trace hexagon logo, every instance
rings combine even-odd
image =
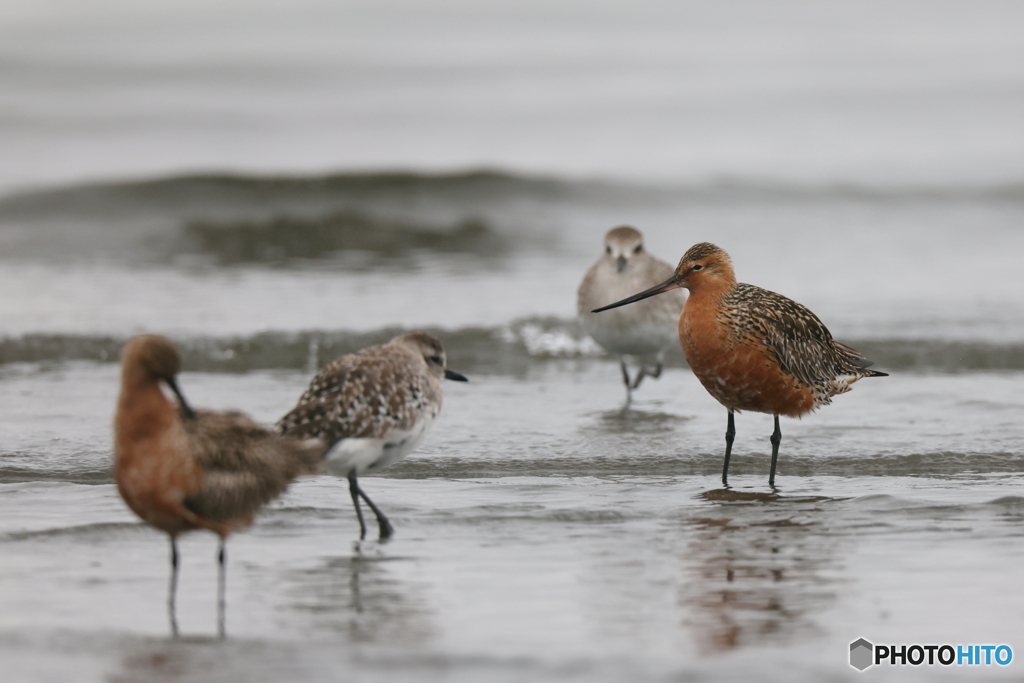
[[[849,662],[852,667],[862,671],[873,665],[873,644],[862,637],[850,644],[850,657]]]

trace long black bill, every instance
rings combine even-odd
[[[681,286],[678,282],[674,274],[673,277],[666,281],[651,288],[615,303],[590,311],[596,313],[615,308],[642,300],[658,294],[678,288]]]
[[[197,416],[186,400],[177,383],[175,377],[165,378],[165,380],[179,400],[183,414],[189,419],[193,419]]]
[[[445,369],[445,378],[450,380],[464,382],[468,382],[468,378],[467,378],[461,374],[449,369]]]

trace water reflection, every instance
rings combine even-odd
[[[226,640],[203,635],[178,638],[119,637],[107,651],[119,651],[114,670],[104,679],[114,683],[161,680],[189,683],[210,681],[212,672],[217,672],[216,680],[306,680],[311,676],[319,680],[331,680],[338,656],[349,657],[361,643],[415,645],[429,640],[435,632],[433,611],[426,603],[424,585],[403,579],[394,567],[412,561],[411,557],[387,557],[378,543],[355,544],[351,556],[322,558],[316,565],[290,570],[270,578],[283,599],[275,607],[285,629],[293,635],[304,634],[306,638],[297,643],[265,638],[232,637],[230,627]]]
[[[596,419],[588,428],[596,427],[600,432],[619,434],[645,434],[670,433],[691,418],[656,410],[641,410],[627,404],[618,409],[605,411],[595,414]]]
[[[291,573],[282,580],[288,587],[286,609],[305,614],[309,630],[319,633],[332,632],[344,635],[351,642],[381,643],[396,642],[414,643],[427,641],[434,634],[433,613],[424,595],[425,586],[398,578],[390,567],[396,563],[411,562],[412,558],[387,556],[365,551],[357,542],[352,556],[324,559],[320,565]]]
[[[752,645],[787,642],[822,632],[816,617],[835,600],[837,590],[828,574],[837,568],[838,540],[827,533],[820,519],[825,498],[787,498],[772,494],[720,490],[704,493],[705,499],[725,502],[713,514],[688,520],[696,532],[683,557],[687,579],[680,590],[678,601],[688,614],[684,622],[703,652],[721,652]]]

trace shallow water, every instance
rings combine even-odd
[[[0,428],[8,447],[0,473],[0,533],[6,575],[0,587],[0,651],[11,680],[58,680],[72,668],[86,680],[326,680],[348,671],[361,680],[522,680],[712,679],[748,675],[753,665],[765,680],[837,680],[858,675],[845,663],[848,643],[863,635],[874,642],[1016,642],[1024,607],[1016,589],[1024,528],[1024,435],[1013,429],[1024,399],[1024,373],[897,376],[868,382],[806,420],[784,420],[777,493],[766,486],[770,416],[741,415],[729,492],[719,486],[724,414],[685,369],[670,369],[623,412],[617,368],[611,361],[557,361],[524,377],[483,375],[447,388],[444,416],[418,452],[378,477],[366,477],[364,487],[392,518],[398,533],[390,543],[355,542],[356,526],[343,482],[326,475],[301,481],[228,545],[228,641],[214,640],[215,540],[200,533],[185,537],[178,611],[185,639],[169,642],[164,600],[168,573],[166,538],[140,524],[121,502],[110,480],[107,424],[118,372],[114,364],[78,363],[20,367],[2,380],[7,400]],[[239,375],[185,373],[180,383],[196,405],[245,405],[259,419],[271,421],[300,393],[308,375],[300,371],[257,371]],[[75,410],[53,411],[54,399],[66,389]],[[927,678],[929,671],[874,673]],[[997,679],[1014,671],[983,671]]]
[[[469,198],[425,190],[426,202],[455,217],[480,214],[511,247],[495,256],[419,250],[404,259],[356,265],[346,255],[228,265],[179,248],[185,217],[165,214],[152,197],[127,214],[104,228],[77,208],[56,220],[51,197],[31,211],[0,210],[15,248],[0,270],[8,337],[0,342],[0,657],[10,680],[324,681],[348,675],[357,680],[725,680],[844,680],[859,674],[847,665],[849,643],[862,636],[875,643],[1019,644],[1024,608],[1017,586],[1021,558],[1024,378],[1018,246],[1024,207],[1014,193],[846,196],[827,188],[799,193],[746,187],[668,196],[660,188],[596,198],[588,186],[496,178],[506,199],[481,199],[476,181],[453,181]],[[315,368],[344,353],[422,324],[444,340],[452,367],[472,378],[468,385],[448,384],[443,416],[418,452],[364,485],[398,528],[391,543],[356,542],[356,525],[344,485],[328,476],[302,481],[229,544],[228,640],[214,640],[215,541],[202,533],[186,538],[178,610],[185,639],[170,642],[166,617],[167,541],[127,512],[110,481],[110,423],[117,387],[116,357],[125,337],[139,330],[171,333],[185,350],[184,392],[198,406],[239,408],[271,423],[292,406]],[[732,252],[741,278],[785,292],[810,305],[842,340],[862,349],[891,377],[865,380],[813,416],[784,422],[776,494],[766,486],[771,417],[741,414],[728,493],[719,486],[726,412],[707,396],[674,350],[662,379],[645,383],[627,412],[617,365],[584,336],[572,318],[575,285],[600,248],[600,235],[623,215],[634,215],[652,250],[668,258],[698,239],[716,239]],[[873,669],[868,675],[892,678],[1012,678],[1017,662],[1002,670]],[[379,212],[412,210],[398,198],[340,194],[336,202]],[[80,225],[94,230],[77,255],[44,246]],[[246,202],[213,193],[218,212],[246,212]],[[967,239],[1001,248],[964,250]],[[762,224],[789,226],[772,234]]]
[[[863,636],[874,643],[1006,643],[1018,649],[1024,605],[1016,590],[1021,556],[1024,380],[1018,226],[1024,215],[1017,191],[863,192],[734,187],[672,190],[501,177],[430,179],[413,193],[368,175],[314,200],[292,187],[278,199],[296,216],[312,201],[320,214],[353,205],[366,214],[441,216],[421,231],[445,230],[476,214],[507,248],[497,254],[465,254],[419,246],[398,258],[341,254],[226,264],[178,239],[191,217],[167,209],[161,194],[180,181],[123,186],[143,199],[100,209],[100,221],[83,206],[110,188],[86,187],[0,202],[0,219],[12,248],[0,272],[7,337],[0,342],[0,605],[0,658],[12,680],[227,680],[515,680],[722,680],[842,680],[859,674],[847,665],[849,643]],[[470,384],[448,383],[443,416],[418,452],[364,485],[397,525],[393,541],[356,543],[356,522],[343,483],[327,476],[301,481],[229,544],[228,640],[214,639],[215,541],[203,534],[186,537],[178,607],[184,639],[170,642],[164,602],[169,567],[166,538],[140,524],[120,501],[110,479],[110,422],[117,389],[117,354],[126,336],[138,331],[170,332],[184,349],[184,393],[198,406],[238,408],[271,423],[292,406],[314,369],[337,356],[422,324],[443,339],[453,368],[470,376]],[[716,239],[732,252],[740,277],[784,292],[810,305],[840,338],[865,351],[891,377],[867,380],[803,421],[784,420],[776,494],[767,487],[770,416],[740,414],[728,493],[719,485],[726,412],[707,396],[674,350],[661,380],[645,382],[627,411],[617,365],[584,336],[572,317],[576,284],[600,248],[600,235],[624,214],[646,231],[649,248],[669,259],[697,239]],[[872,669],[880,678],[1012,678],[1017,662],[1004,669]],[[208,215],[258,216],[263,209],[199,178]],[[997,249],[963,249],[965,239]]]

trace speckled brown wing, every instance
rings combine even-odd
[[[737,328],[743,330],[757,341],[762,341],[771,352],[782,369],[810,387],[826,386],[840,375],[869,375],[874,373],[864,370],[869,364],[863,356],[849,347],[835,342],[830,332],[815,314],[804,306],[784,296],[747,284],[738,284],[725,303],[725,310],[737,311]]]
[[[424,374],[410,371],[405,357],[378,352],[381,347],[372,347],[359,353],[343,356],[325,367],[313,380],[295,408],[278,422],[280,433],[300,438],[317,437],[332,445],[343,438],[383,438],[391,430],[410,430],[427,410],[436,413],[440,405],[440,390],[432,386]]]
[[[311,440],[303,441],[279,435],[238,412],[197,411],[195,417],[184,419],[183,424],[191,452],[204,471],[202,490],[185,498],[184,505],[207,520],[224,521],[252,515],[263,505],[282,493],[292,479],[301,474],[312,473],[321,470],[326,449],[325,444]]]

